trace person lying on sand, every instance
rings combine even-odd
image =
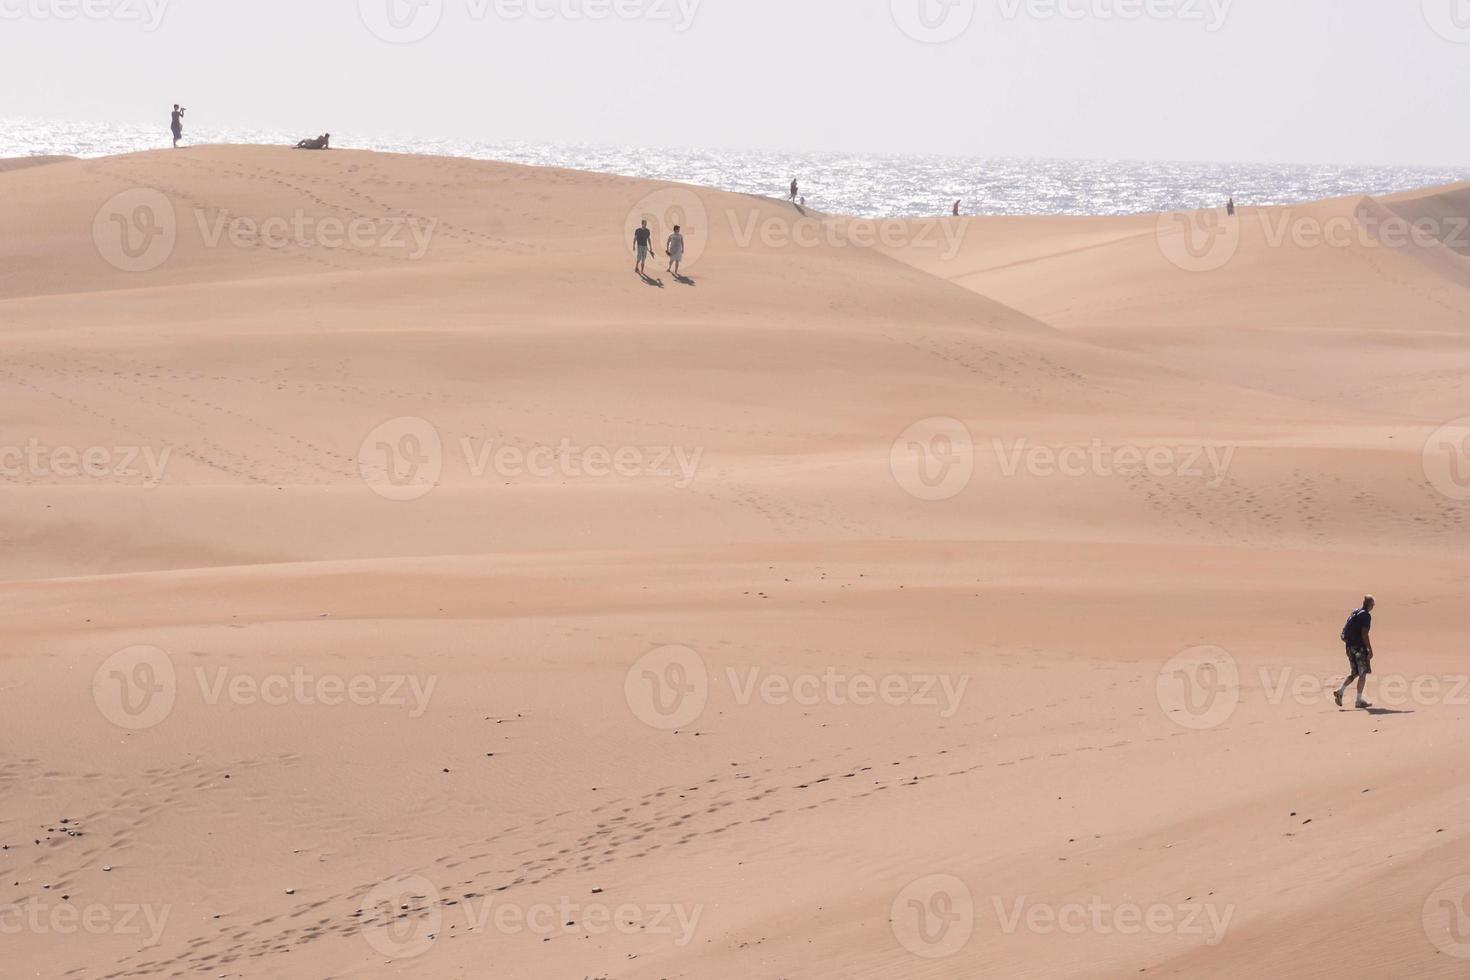
[[[1370,634],[1373,610],[1376,604],[1374,596],[1365,596],[1362,607],[1351,614],[1340,636],[1345,643],[1351,672],[1348,677],[1334,693],[1334,698],[1338,706],[1342,706],[1344,693],[1356,678],[1357,684],[1357,698],[1355,707],[1361,709],[1372,707],[1364,698],[1364,691],[1367,678],[1372,672],[1373,651]]]
[[[314,139],[304,139],[297,143],[295,148],[313,150],[322,150],[329,149],[330,134],[326,133]]]

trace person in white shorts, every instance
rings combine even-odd
[[[680,268],[685,248],[684,238],[681,231],[681,226],[675,225],[666,245],[666,250],[670,259],[668,270],[676,276],[680,274]]]

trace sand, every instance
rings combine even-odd
[[[25,157],[0,158],[0,172],[5,172],[52,164],[77,159],[74,157],[63,155],[33,155]]]
[[[757,198],[605,176],[440,158],[206,146],[3,172],[0,403],[7,421],[1,506],[0,911],[5,976],[546,978],[1459,977],[1470,967],[1451,909],[1470,914],[1463,731],[1470,709],[1461,635],[1467,581],[1464,428],[1437,429],[1470,412],[1470,255],[1451,225],[1470,209],[1466,187],[1239,213],[1219,249],[1178,247],[1197,216],[853,222]],[[1374,713],[1337,709],[1329,690],[1345,671],[1337,629],[1366,590],[1379,595]],[[644,214],[686,225],[685,282],[651,258],[648,281],[632,274],[631,229]],[[1437,238],[1394,241],[1392,218],[1435,226]]]

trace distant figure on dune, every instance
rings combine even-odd
[[[666,249],[670,262],[668,270],[676,276],[680,275],[680,266],[684,255],[685,245],[684,238],[681,231],[681,226],[675,225],[667,243]]]
[[[799,195],[799,187],[797,179],[793,178],[790,187],[790,200],[794,203],[798,201]]]
[[[635,270],[638,274],[646,276],[645,267],[646,260],[651,249],[651,231],[648,226],[648,221],[644,220],[640,228],[636,229],[634,233],[634,243],[637,257],[635,265]]]
[[[961,212],[961,201],[957,200],[954,204],[952,213],[954,217],[959,217]]]
[[[329,149],[330,138],[330,134],[327,133],[313,139],[304,139],[296,144],[296,149],[321,150]]]
[[[183,120],[186,110],[178,104],[174,104],[171,119],[171,129],[173,140],[173,147],[176,148],[183,135]]]
[[[1373,650],[1371,640],[1372,611],[1377,603],[1373,596],[1365,596],[1362,607],[1352,613],[1342,631],[1341,638],[1345,644],[1350,667],[1350,675],[1334,693],[1334,700],[1341,708],[1344,695],[1353,681],[1357,680],[1357,693],[1356,708],[1363,709],[1372,707],[1364,698],[1365,683],[1372,672]]]
[[[1236,212],[1236,206],[1232,195],[1227,202],[1227,216],[1235,216]]]

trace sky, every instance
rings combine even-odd
[[[1449,165],[1470,163],[1470,0],[0,0],[0,116],[159,123],[165,129],[172,102],[185,103],[194,126],[557,143],[1058,158]]]

